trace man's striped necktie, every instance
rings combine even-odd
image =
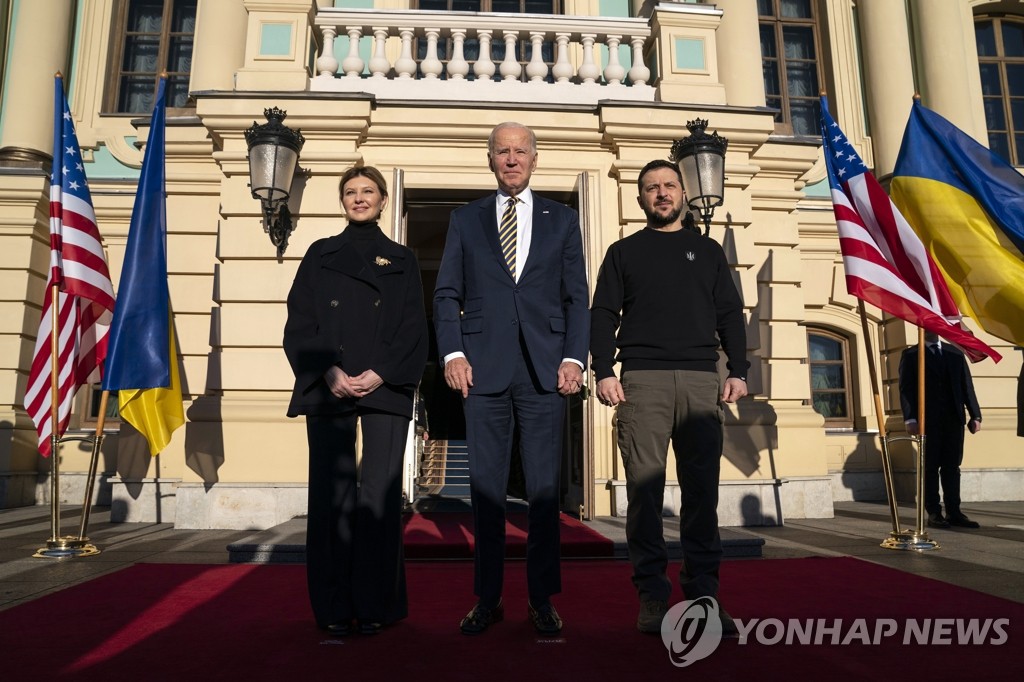
[[[516,206],[518,199],[511,196],[508,201],[499,226],[499,240],[503,255],[514,279],[516,275],[517,220]]]

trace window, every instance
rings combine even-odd
[[[1014,165],[1024,165],[1024,19],[1009,17],[981,17],[975,23],[975,29],[989,146],[993,152]]]
[[[167,109],[180,109],[189,107],[188,94],[196,15],[197,0],[121,0],[116,4],[115,24],[116,30],[111,68],[111,90],[108,94],[107,110],[119,113],[150,114],[156,95],[160,72],[167,72]]]
[[[767,105],[780,111],[776,115],[777,132],[798,135],[816,136],[820,134],[819,74],[818,69],[818,30],[814,0],[757,0],[758,6],[761,53]]]
[[[76,397],[77,409],[77,428],[81,430],[94,431],[98,420],[102,391],[98,385],[83,386]],[[105,413],[104,429],[116,428],[120,421],[118,398],[118,391],[112,391],[109,395]]]
[[[810,368],[810,390],[813,409],[825,418],[826,427],[853,427],[853,406],[850,383],[849,343],[845,337],[823,330],[808,330],[808,353]]]
[[[422,10],[439,10],[505,13],[522,13],[550,15],[563,13],[563,0],[419,0],[414,2],[415,8]],[[501,35],[496,34],[492,37],[491,50],[491,58],[496,66],[495,79],[501,78],[497,68],[505,58],[505,46]],[[517,44],[518,60],[524,67],[522,77],[526,81],[525,67],[532,58],[533,48],[529,41],[520,40]],[[464,42],[463,57],[472,64],[479,58],[479,41],[474,38],[467,38]],[[550,71],[555,59],[555,44],[551,41],[545,41],[542,45],[542,58],[548,66],[548,82],[553,80]],[[438,58],[446,65],[452,50],[451,39],[438,42]],[[415,48],[418,62],[422,61],[426,55],[427,43],[426,39],[417,39]],[[467,78],[471,81],[475,77],[471,70]],[[447,67],[440,77],[447,78]]]

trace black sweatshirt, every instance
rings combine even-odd
[[[728,359],[729,377],[745,378],[750,363],[746,360],[746,335],[741,299],[732,278],[723,249],[712,239],[688,230],[664,232],[646,228],[611,245],[599,272],[591,313],[591,343],[592,365],[597,381],[614,375],[613,366],[616,359],[622,364],[622,371],[650,369],[717,371],[719,339]]]

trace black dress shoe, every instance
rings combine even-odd
[[[927,523],[928,527],[935,528],[946,529],[950,528],[950,524],[941,514],[942,513],[935,513],[929,513]]]
[[[336,637],[348,636],[352,630],[351,624],[348,622],[341,622],[327,625],[324,629],[329,635]]]
[[[980,524],[971,520],[963,513],[950,515],[948,517],[948,524],[952,526],[971,529],[976,529],[980,528]]]
[[[554,607],[551,603],[547,603],[535,608],[532,604],[528,604],[528,614],[538,634],[545,636],[551,636],[559,634],[562,630],[563,622]]]
[[[383,628],[383,624],[381,622],[371,621],[364,621],[360,620],[358,624],[360,634],[365,635],[375,635],[380,633]]]
[[[500,600],[498,605],[492,608],[478,602],[469,613],[462,620],[460,624],[460,629],[463,634],[470,635],[475,635],[482,634],[489,626],[502,620],[504,615],[504,610]]]

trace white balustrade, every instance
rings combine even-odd
[[[579,101],[611,97],[652,100],[651,71],[643,62],[645,46],[652,33],[647,19],[501,13],[437,12],[411,10],[358,10],[346,8],[323,8],[316,13],[315,24],[323,36],[323,48],[315,63],[318,77],[310,83],[313,90],[358,91],[411,97],[426,92],[421,88],[396,90],[385,86],[393,81],[423,81],[423,89],[431,82],[429,93],[437,99],[467,97],[467,88],[481,91],[482,98],[515,100],[518,86],[528,84],[558,84],[562,99],[579,88]],[[339,63],[334,51],[337,35],[348,35],[348,55]],[[372,57],[364,63],[358,47],[363,36],[372,36]],[[498,65],[494,63],[492,49],[494,39],[504,44],[504,55]],[[387,46],[390,39],[399,43],[398,57],[391,63]],[[620,58],[620,45],[627,45],[630,64],[627,71]],[[476,41],[476,58],[467,59],[467,41]],[[545,46],[552,45],[553,62],[549,64],[544,57]],[[601,68],[602,44],[607,50],[607,63]],[[600,94],[605,88],[616,88],[616,95]],[[545,91],[530,87],[534,97]],[[418,41],[419,55],[413,52]]]

